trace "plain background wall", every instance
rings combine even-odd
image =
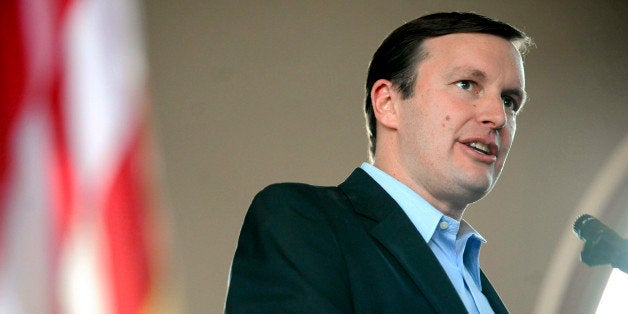
[[[401,24],[423,14],[441,11],[472,11],[510,22],[533,37],[537,45],[525,58],[529,101],[518,120],[518,133],[500,182],[490,195],[468,209],[464,217],[489,240],[482,250],[482,266],[513,313],[531,313],[546,268],[559,238],[581,197],[616,145],[628,132],[628,83],[627,33],[628,7],[625,1],[520,1],[399,1],[180,1],[144,0],[144,21],[150,67],[150,85],[155,128],[160,157],[163,198],[173,232],[174,255],[188,313],[221,313],[229,268],[244,214],[255,193],[272,182],[297,181],[323,185],[337,185],[368,156],[362,111],[366,71],[371,56],[386,35]]]

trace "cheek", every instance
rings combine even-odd
[[[464,113],[460,112],[456,112],[455,110],[450,110],[444,113],[440,113],[435,117],[435,121],[440,121],[440,125],[442,129],[439,131],[447,131],[452,132],[456,130],[461,128],[464,123],[469,119],[465,117]]]
[[[448,123],[451,119],[450,115],[446,115],[444,120],[441,124],[442,127],[445,128],[446,128]]]
[[[512,142],[514,138],[516,131],[516,119],[515,117],[511,117],[505,128],[507,131],[507,137],[509,138],[509,142]]]
[[[511,125],[507,125],[504,129],[502,129],[501,138],[502,146],[506,149],[506,153],[510,148],[514,139],[516,129],[512,126]]]

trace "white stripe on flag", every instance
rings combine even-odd
[[[27,106],[17,123],[10,151],[15,162],[12,184],[8,185],[6,221],[2,221],[4,257],[0,271],[0,313],[46,313],[50,306],[50,259],[51,255],[50,248],[51,212],[47,209],[51,207],[45,173],[48,173],[47,161],[51,151],[46,113],[33,108],[38,106]]]

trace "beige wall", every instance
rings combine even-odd
[[[559,238],[580,199],[614,147],[628,132],[628,74],[627,7],[625,1],[442,1],[356,1],[352,3],[303,1],[151,1],[144,1],[145,20],[156,133],[162,161],[163,186],[169,218],[173,225],[175,253],[188,313],[219,313],[222,308],[230,262],[245,210],[254,194],[270,182],[297,181],[327,185],[337,184],[366,158],[367,145],[362,114],[363,84],[370,57],[383,38],[402,23],[425,13],[456,10],[473,11],[510,22],[530,34],[537,44],[526,59],[529,102],[519,118],[519,132],[501,180],[493,193],[467,210],[466,217],[489,241],[482,251],[483,266],[513,313],[531,313],[543,276]]]

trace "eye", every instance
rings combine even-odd
[[[462,89],[466,91],[473,91],[475,84],[473,81],[466,80],[462,80],[457,82],[456,81],[455,85]]]
[[[512,111],[517,112],[519,108],[519,106],[518,102],[511,97],[507,96],[502,96],[503,103],[505,108],[510,108]]]

